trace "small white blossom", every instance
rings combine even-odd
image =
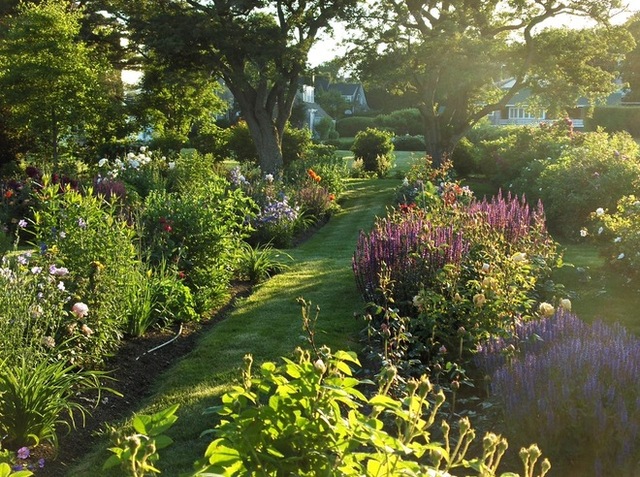
[[[100,167],[104,167],[107,163],[108,165],[108,160],[107,158],[103,158],[98,162],[98,166]]]
[[[596,209],[596,216],[600,216],[604,215],[605,212],[603,208],[602,209],[601,207]]]
[[[604,228],[603,227],[599,227],[598,231],[598,235],[600,235],[604,232]]]
[[[588,231],[584,228],[583,227],[580,231],[580,236],[582,237],[586,237],[588,235]]]
[[[624,253],[620,253],[617,258],[619,260],[620,260],[624,259],[625,255]]]
[[[619,236],[614,239],[614,243],[620,243],[622,240],[623,239]]]

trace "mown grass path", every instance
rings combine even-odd
[[[202,415],[207,408],[216,404],[216,397],[220,396],[238,376],[245,354],[252,354],[256,363],[291,355],[295,348],[302,343],[301,310],[296,301],[299,296],[321,308],[317,328],[317,343],[329,345],[333,349],[359,349],[357,334],[365,325],[352,316],[362,311],[364,304],[356,289],[351,267],[351,259],[360,230],[370,230],[376,216],[382,216],[392,201],[394,189],[400,180],[385,179],[351,180],[341,202],[341,211],[337,214],[311,238],[295,249],[287,250],[293,259],[287,271],[275,276],[255,289],[250,296],[239,301],[229,317],[216,325],[203,337],[194,351],[181,360],[158,381],[154,394],[148,403],[141,403],[138,413],[147,413],[180,402],[179,419],[170,433],[175,443],[161,452],[160,467],[164,475],[177,476],[192,469],[193,462],[201,457],[211,437],[200,438],[201,433],[215,424],[214,417]],[[102,447],[70,472],[69,476],[96,476],[107,455]]]

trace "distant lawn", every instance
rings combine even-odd
[[[637,289],[628,286],[624,277],[607,267],[605,259],[601,256],[597,247],[590,244],[561,244],[565,251],[563,260],[573,266],[567,266],[553,274],[554,281],[564,284],[572,298],[572,311],[582,319],[588,322],[599,319],[608,323],[618,322],[637,335],[640,335],[640,294]]]
[[[425,152],[398,151],[394,151],[395,159],[395,168],[390,172],[389,177],[394,177],[399,178],[404,177],[404,175],[409,169],[414,160],[425,156]],[[348,150],[337,150],[336,155],[346,160],[348,168],[352,167],[354,157],[352,152]]]

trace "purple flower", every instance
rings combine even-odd
[[[84,219],[83,218],[79,218],[78,221],[78,227],[83,229],[86,228],[87,225]]]
[[[22,219],[18,222],[18,226],[21,228],[26,228],[27,226],[28,225],[26,220],[24,219]]]
[[[18,449],[17,454],[17,458],[23,460],[25,460],[29,458],[30,454],[30,449],[27,447],[22,447]]]
[[[38,461],[38,467],[40,468],[44,468],[45,464],[45,460],[44,458],[40,458]]]
[[[69,272],[67,268],[63,267],[58,267],[54,264],[51,264],[49,268],[49,272],[51,275],[60,276],[64,276],[68,274]]]

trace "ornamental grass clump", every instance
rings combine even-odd
[[[611,326],[598,321],[588,325],[569,312],[560,312],[555,316],[517,325],[514,338],[507,340],[498,338],[483,345],[477,354],[476,363],[490,378],[490,392],[503,406],[507,435],[535,440],[552,455],[553,460],[560,465],[580,466],[580,475],[606,476],[611,475],[636,475],[640,449],[640,340],[618,324]]]

